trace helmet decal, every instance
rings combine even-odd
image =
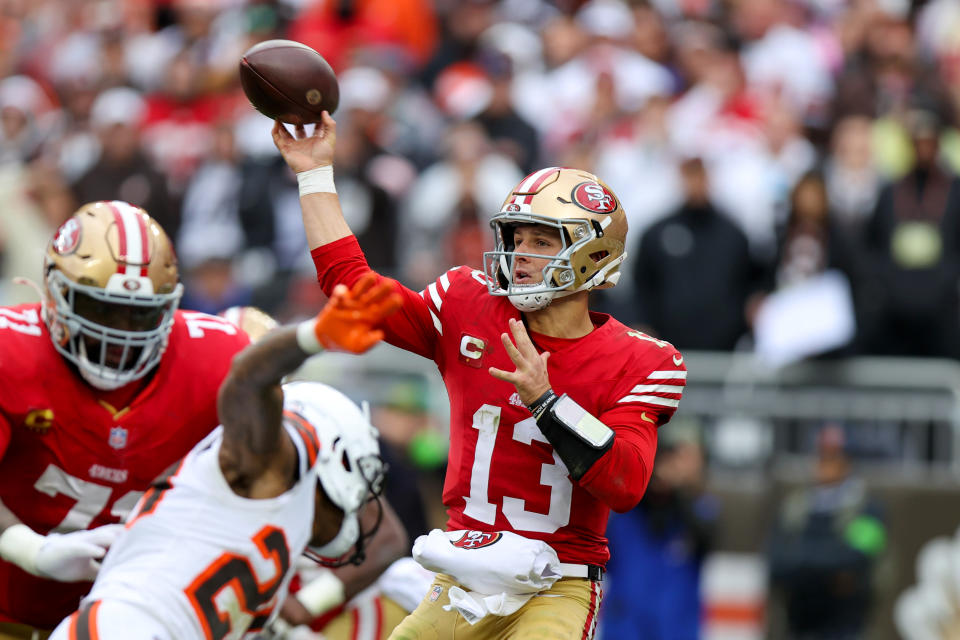
[[[72,217],[60,226],[53,240],[52,247],[55,252],[60,255],[68,255],[73,253],[80,244],[81,228],[79,221]]]
[[[599,183],[590,181],[578,184],[573,190],[571,196],[574,203],[583,208],[594,213],[606,214],[614,212],[618,206],[616,199],[608,189]]]

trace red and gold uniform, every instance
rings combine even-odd
[[[140,389],[132,397],[119,403],[127,387],[112,391],[99,391],[85,382],[54,347],[37,304],[0,309],[0,451],[0,500],[22,521],[40,534],[88,529],[120,521],[135,504],[149,484],[217,426],[216,396],[234,355],[250,342],[245,334],[224,319],[192,311],[177,311],[163,357],[151,375],[128,386]],[[0,559],[0,622],[15,622],[50,630],[64,617],[76,609],[91,582],[67,583],[38,578]]]
[[[504,531],[548,543],[558,554],[562,577],[541,597],[535,596],[512,614],[486,616],[470,625],[458,614],[444,610],[445,593],[458,584],[451,576],[439,573],[428,594],[390,637],[395,639],[521,637],[526,640],[589,639],[595,634],[602,568],[610,557],[605,532],[610,510],[627,511],[639,503],[651,476],[659,427],[668,421],[679,404],[687,375],[682,356],[669,344],[633,330],[606,314],[589,313],[592,332],[571,340],[526,331],[538,352],[550,352],[545,368],[555,398],[564,394],[614,436],[594,451],[563,449],[565,441],[543,435],[555,422],[537,423],[515,385],[492,375],[491,370],[510,372],[521,366],[506,351],[500,338],[522,314],[543,311],[554,299],[616,285],[625,252],[627,222],[624,210],[611,190],[593,174],[570,168],[548,167],[530,174],[515,187],[492,220],[497,248],[484,253],[484,272],[462,267],[451,269],[419,293],[403,288],[403,310],[386,320],[385,340],[436,362],[450,400],[450,448],[443,497],[448,516],[447,530]],[[321,285],[329,296],[336,283],[352,284],[369,268],[355,238],[346,237],[315,248],[312,253]],[[566,463],[575,464],[586,461],[572,474]]]
[[[452,269],[420,293],[403,288],[403,309],[385,321],[386,341],[436,361],[451,402],[451,442],[443,498],[449,516],[448,528],[511,532],[550,543],[563,563],[604,565],[609,556],[604,533],[610,508],[623,512],[634,507],[645,490],[652,469],[657,428],[672,416],[685,384],[686,372],[681,355],[669,344],[630,329],[606,314],[590,314],[596,329],[581,339],[567,340],[532,334],[531,338],[541,351],[551,351],[548,368],[554,391],[567,394],[616,432],[615,446],[577,483],[571,480],[565,466],[554,453],[511,384],[491,377],[487,368],[513,369],[500,340],[509,320],[521,315],[506,298],[489,296],[483,274],[465,267]],[[329,292],[337,282],[351,284],[368,268],[353,237],[319,248],[313,253],[324,289]]]

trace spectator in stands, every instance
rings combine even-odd
[[[823,176],[816,172],[810,172],[801,178],[791,193],[788,217],[779,239],[777,257],[772,276],[772,289],[778,290],[800,283],[831,270],[836,271],[843,275],[849,283],[858,283],[863,264],[862,249],[845,227],[837,224],[833,216]]]
[[[836,215],[836,222],[854,234],[859,236],[866,221],[873,210],[880,187],[880,175],[874,157],[872,135],[873,121],[865,115],[850,115],[835,123],[830,142],[830,150],[824,165],[824,175],[831,209]]]
[[[931,110],[915,109],[909,113],[908,126],[913,145],[915,164],[909,173],[883,190],[866,229],[866,243],[872,259],[868,287],[861,295],[873,305],[865,311],[862,338],[864,351],[871,354],[946,357],[960,358],[960,291],[957,284],[960,277],[960,179],[939,161],[940,120]]]
[[[762,272],[749,253],[747,238],[740,228],[716,208],[710,199],[707,173],[700,159],[694,158],[684,162],[681,169],[686,201],[676,212],[651,226],[642,238],[634,270],[634,280],[642,325],[650,327],[655,334],[682,349],[731,350],[747,331],[746,308],[749,296],[759,288]]]
[[[145,114],[146,105],[138,92],[128,88],[113,88],[102,92],[92,105],[90,119],[92,129],[97,133],[100,143],[99,160],[73,184],[77,203],[119,198],[148,210],[158,222],[174,239],[180,216],[170,199],[165,178],[142,149],[140,130]]]
[[[681,435],[662,433],[651,482],[644,497],[636,508],[624,514],[612,514],[607,531],[611,549],[601,621],[603,637],[615,639],[637,637],[641,629],[644,640],[696,640],[701,637],[702,609],[700,579],[704,559],[710,551],[718,517],[719,506],[715,498],[704,492],[704,451],[696,434],[677,429]],[[682,425],[671,425],[671,432]]]
[[[514,161],[526,175],[530,173],[539,165],[539,144],[537,130],[515,110],[512,97],[513,77],[512,60],[504,54],[488,50],[481,53],[481,63],[488,76],[491,89],[489,102],[477,119],[499,151]]]
[[[844,433],[840,427],[832,425],[821,430],[816,441],[817,455],[813,485],[796,489],[782,503],[768,549],[771,584],[775,599],[782,600],[786,612],[785,630],[771,629],[773,637],[784,637],[793,640],[854,640],[864,637],[874,599],[874,569],[886,546],[886,533],[880,506],[870,496],[863,481],[851,473],[851,461],[846,450]]]

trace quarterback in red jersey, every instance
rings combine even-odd
[[[177,309],[183,291],[172,246],[164,230],[141,208],[119,201],[86,204],[60,227],[46,251],[44,302],[0,308],[0,454],[0,639],[42,637],[70,612],[89,589],[103,555],[115,535],[115,526],[138,501],[150,482],[217,426],[216,396],[234,355],[250,342],[245,333],[223,318]]]
[[[419,294],[404,288],[404,309],[385,323],[386,341],[436,361],[451,402],[451,445],[443,496],[450,531],[508,532],[547,543],[557,553],[563,578],[552,585],[549,598],[534,598],[509,615],[486,615],[470,624],[454,610],[445,610],[451,591],[466,584],[457,580],[457,566],[440,575],[418,608],[395,630],[391,638],[591,638],[595,632],[602,570],[609,556],[605,532],[609,512],[633,509],[644,493],[652,471],[658,428],[667,422],[677,408],[687,378],[682,356],[669,344],[629,328],[608,315],[589,312],[588,291],[617,284],[627,231],[626,215],[612,191],[594,175],[574,169],[550,167],[531,174],[515,187],[491,221],[496,237],[496,250],[484,254],[484,272],[461,267],[446,272]],[[329,294],[336,282],[351,284],[367,270],[366,261],[342,215],[331,176],[336,124],[328,113],[310,137],[301,126],[292,134],[280,123],[274,123],[273,138],[289,166],[298,174],[305,228],[322,287]],[[502,544],[505,556],[512,550],[495,534],[483,545]]]

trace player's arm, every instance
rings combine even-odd
[[[382,338],[382,332],[376,328],[386,316],[396,311],[400,303],[389,282],[376,283],[373,273],[356,283],[352,289],[340,286],[317,317],[297,325],[275,330],[237,355],[218,395],[218,412],[224,431],[220,454],[220,465],[229,484],[239,495],[255,498],[267,498],[285,493],[294,482],[296,453],[292,442],[282,431],[282,391],[280,385],[284,376],[294,371],[309,357],[325,349],[335,349],[359,354],[366,351]]]
[[[370,269],[361,249],[344,218],[333,180],[333,164],[336,135],[336,122],[325,112],[312,135],[307,135],[304,126],[294,127],[293,134],[279,121],[274,122],[273,139],[287,164],[297,175],[300,192],[300,202],[306,236],[317,271],[318,281],[326,294],[330,295],[336,283],[351,286]],[[403,300],[402,311],[389,319],[384,326],[385,338],[389,343],[433,360],[436,343],[435,323],[427,303],[415,292],[395,283]]]
[[[308,137],[303,126],[297,125],[292,135],[279,120],[275,121],[272,133],[275,144],[290,168],[297,174],[301,197],[300,199],[307,240],[311,250],[352,235],[351,231],[343,215],[333,181],[333,164],[336,135],[336,121],[324,110],[321,123],[317,125],[313,134]]]
[[[396,560],[410,552],[409,539],[398,516],[386,501],[382,499],[383,514],[381,523],[373,537],[365,546],[367,551],[365,560],[359,565],[350,564],[324,572],[316,579],[307,583],[296,593],[285,600],[281,613],[282,617],[292,625],[309,625],[317,618],[349,600],[375,582],[384,571]],[[368,508],[360,517],[365,518],[376,518],[375,508]],[[375,507],[372,503],[367,507]]]

